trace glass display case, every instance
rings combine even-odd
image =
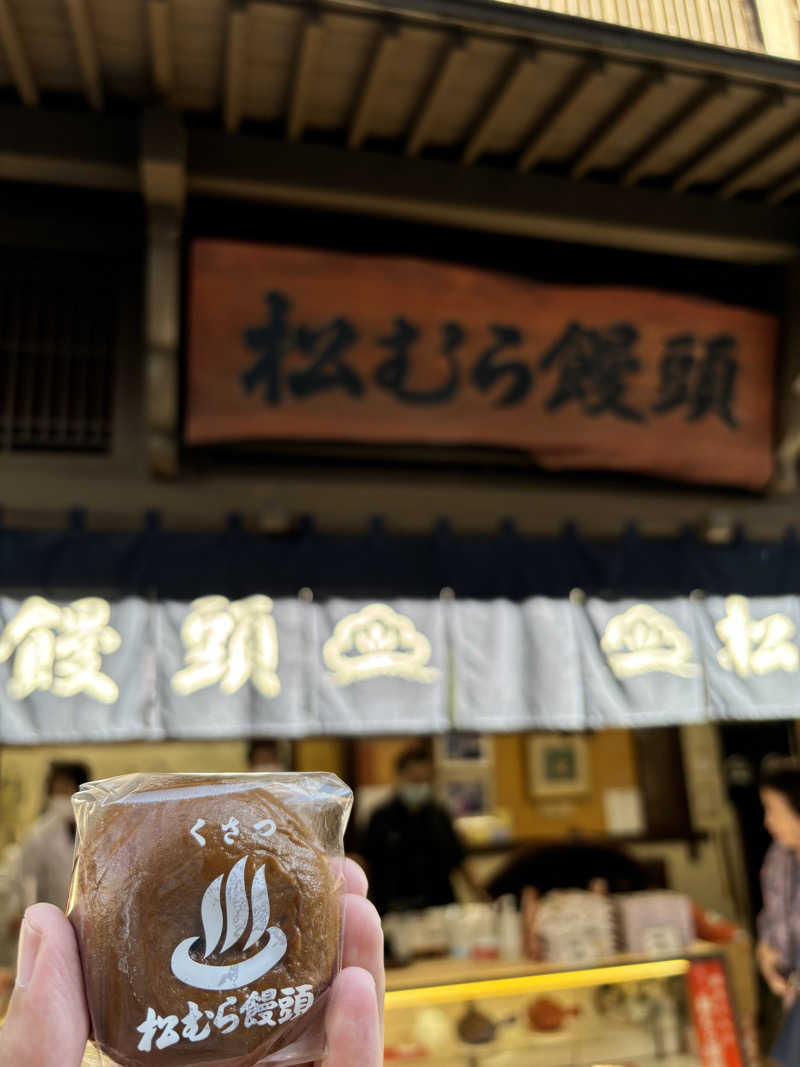
[[[448,959],[421,961],[387,974],[385,1062],[430,1063],[440,1067],[641,1067],[651,1064],[663,1067],[746,1067],[724,955],[700,948],[684,955],[662,959],[620,958],[602,964],[557,971],[537,963]]]

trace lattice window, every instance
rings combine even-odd
[[[0,451],[46,450],[101,453],[110,450],[113,402],[116,305],[115,284],[95,264],[87,271],[85,257],[60,255],[46,261],[27,258],[16,250],[2,249],[0,253]]]

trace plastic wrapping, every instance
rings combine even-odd
[[[256,1064],[289,1065],[317,1059],[324,1053],[324,1018],[328,991],[341,966],[343,834],[352,801],[351,791],[333,774],[135,774],[89,783],[73,797],[77,826],[75,863],[67,911],[78,936],[98,1064],[126,1067],[249,1067]]]

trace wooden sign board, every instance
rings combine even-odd
[[[549,285],[466,267],[406,258],[382,257],[200,239],[191,249],[186,441],[190,444],[266,439],[495,446],[526,450],[542,468],[628,470],[681,480],[761,489],[771,477],[774,367],[778,322],[767,314],[697,298],[632,288]]]

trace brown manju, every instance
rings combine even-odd
[[[87,785],[74,798],[78,832],[69,914],[78,935],[95,1042],[104,1054],[123,1067],[183,1067],[220,1064],[244,1067],[287,1047],[312,1028],[319,1034],[313,1055],[321,1052],[321,1020],[327,992],[340,965],[341,894],[331,863],[331,839],[339,844],[350,793],[333,775],[133,775]],[[310,779],[324,779],[321,789],[307,789]]]

